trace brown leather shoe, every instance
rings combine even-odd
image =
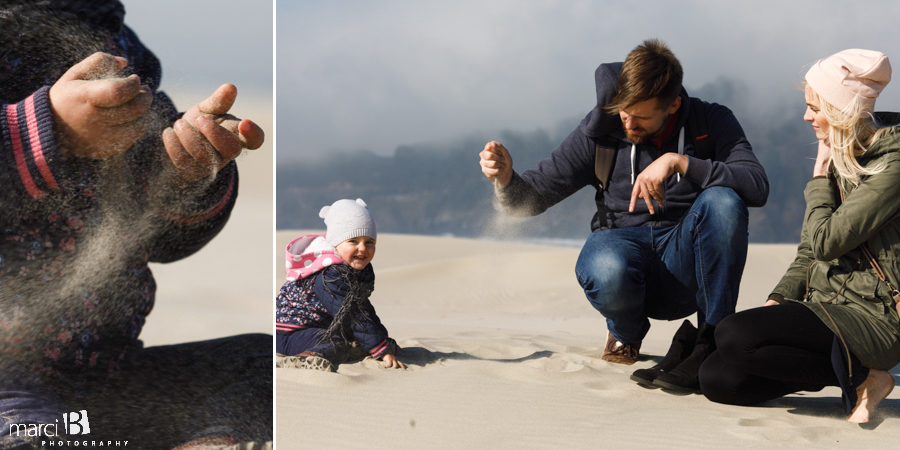
[[[633,364],[638,360],[641,343],[632,344],[628,344],[620,342],[609,332],[607,342],[603,353],[601,359],[609,362],[629,365]]]

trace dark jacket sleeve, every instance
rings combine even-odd
[[[174,190],[170,187],[164,187],[164,193],[151,196],[162,200],[152,203],[156,233],[147,245],[150,260],[156,262],[170,262],[189,256],[199,250],[215,237],[224,227],[235,204],[238,188],[238,176],[236,164],[232,161],[221,170],[212,181],[181,190]],[[150,185],[149,190],[155,190]]]
[[[716,186],[730,187],[740,196],[749,207],[761,207],[765,205],[769,191],[768,179],[764,169],[754,154],[741,126],[728,108],[717,104],[708,104],[707,109],[709,129],[715,140],[715,156],[713,160],[706,160],[688,156],[689,162],[685,177],[698,185],[703,189]]]
[[[391,346],[391,341],[388,337],[388,331],[382,324],[370,302],[364,302],[368,304],[361,310],[352,310],[353,317],[351,328],[354,337],[360,345],[368,351],[372,357],[379,358],[389,351]],[[325,307],[332,317],[336,316],[349,292],[349,286],[342,278],[338,270],[332,266],[327,268],[316,275],[314,290],[316,297]],[[360,282],[374,282],[374,272],[371,265],[356,273],[360,278]]]
[[[550,157],[540,161],[536,169],[528,170],[520,175],[514,173],[510,183],[504,188],[495,190],[495,196],[501,208],[511,215],[522,216],[531,216],[539,214],[573,194],[582,188],[595,182],[594,167],[594,144],[577,128],[551,153]]]

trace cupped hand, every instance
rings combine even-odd
[[[127,59],[98,51],[70,68],[49,88],[49,100],[54,115],[57,137],[65,153],[79,157],[96,158],[105,158],[121,153],[130,147],[145,132],[145,124],[141,119],[151,106],[153,97],[149,89],[142,85],[139,76],[134,74],[124,77],[116,75],[127,66]]]
[[[482,171],[486,178],[495,183],[502,188],[507,186],[511,180],[513,171],[512,164],[512,159],[507,150],[501,143],[494,141],[489,141],[479,154]]]

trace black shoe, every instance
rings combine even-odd
[[[654,388],[653,381],[661,374],[673,369],[687,357],[692,351],[697,338],[697,329],[687,320],[684,321],[673,337],[671,345],[665,356],[659,363],[649,368],[645,368],[634,371],[630,378],[643,386]]]
[[[702,363],[715,349],[714,332],[716,327],[703,322],[698,330],[697,337],[692,353],[672,370],[663,373],[653,380],[654,385],[677,394],[700,393],[698,372]]]

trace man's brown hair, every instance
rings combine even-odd
[[[604,109],[611,114],[616,114],[623,109],[640,102],[654,98],[658,100],[657,108],[664,108],[671,104],[680,93],[682,88],[683,71],[679,61],[664,42],[656,39],[649,39],[633,49],[624,61],[617,83],[616,93],[612,100]]]

